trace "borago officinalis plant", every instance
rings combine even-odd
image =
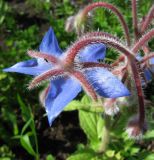
[[[78,43],[81,43],[83,48],[83,46],[95,43],[103,43],[108,46],[118,51],[121,55],[111,64],[112,68],[112,73],[118,76],[121,80],[121,81],[127,85],[131,92],[131,96],[127,98],[125,97],[120,98],[116,99],[104,99],[104,106],[106,109],[106,114],[115,114],[120,110],[116,107],[121,104],[136,107],[138,107],[138,114],[132,118],[131,118],[129,122],[126,130],[129,136],[133,138],[139,139],[146,130],[147,126],[145,118],[145,109],[146,101],[145,101],[143,88],[147,87],[147,84],[152,78],[154,74],[154,53],[147,43],[154,37],[154,29],[150,27],[154,18],[154,5],[152,5],[147,14],[143,17],[140,22],[137,13],[137,0],[131,0],[132,14],[132,22],[133,36],[131,33],[124,17],[117,7],[109,3],[105,2],[97,2],[87,5],[74,16],[72,16],[67,19],[65,29],[69,32],[75,30],[79,36],[86,32],[86,23],[95,16],[91,16],[96,8],[103,8],[110,11],[112,13],[117,17],[123,30],[125,40],[105,32],[91,32],[86,34]],[[143,51],[143,55],[139,54]]]
[[[106,46],[102,43],[98,43],[94,44],[90,43],[85,44],[81,42],[87,39],[84,37],[77,41],[64,52],[60,49],[56,37],[51,27],[44,37],[39,47],[39,51],[35,51],[29,50],[28,55],[34,59],[17,63],[11,67],[3,70],[6,72],[17,72],[35,76],[34,78],[30,83],[28,87],[30,89],[36,87],[48,79],[50,83],[45,90],[43,95],[43,99],[48,118],[49,124],[51,125],[53,121],[62,111],[67,104],[76,97],[81,90],[81,87],[83,87],[87,94],[95,101],[97,101],[99,97],[114,98],[125,96],[129,96],[130,94],[128,90],[122,82],[115,76],[110,72],[110,65],[102,63],[98,63],[98,59],[104,59],[106,50]]]

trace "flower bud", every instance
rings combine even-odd
[[[113,116],[119,112],[119,108],[116,104],[116,99],[107,99],[104,101],[104,105],[103,105],[105,113],[108,115]]]
[[[75,16],[71,16],[66,20],[65,27],[65,31],[70,32],[72,32],[74,28],[74,22]]]
[[[145,121],[144,124],[141,124],[139,121],[138,117],[136,117],[138,116],[134,117],[131,119],[130,120],[128,123],[126,130],[127,133],[129,137],[133,139],[140,140],[145,132],[146,132],[147,128],[147,125]]]
[[[80,34],[84,32],[85,27],[84,27],[86,19],[87,19],[87,17],[82,10],[80,11],[79,11],[77,15],[69,17],[66,22],[65,26],[65,30],[68,32],[74,31],[72,30],[75,29],[78,34]]]

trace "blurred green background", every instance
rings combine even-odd
[[[84,134],[80,129],[76,112],[62,114],[59,119],[54,123],[52,129],[48,125],[44,109],[39,103],[38,96],[42,87],[31,91],[27,90],[27,85],[32,77],[20,74],[12,73],[6,73],[2,72],[2,69],[10,66],[17,62],[26,60],[30,58],[26,54],[27,50],[32,49],[37,49],[43,36],[51,25],[54,30],[60,46],[64,51],[76,38],[76,33],[68,33],[64,31],[65,26],[65,22],[68,17],[77,13],[79,9],[91,2],[95,2],[95,0],[17,0],[0,0],[0,160],[23,160],[38,159],[38,158],[50,160],[54,159],[53,156],[59,159],[64,159],[74,152],[78,143],[86,143],[86,138]],[[103,9],[98,9],[95,14],[92,25],[88,26],[89,30],[95,30],[99,29],[113,34],[123,38],[122,30],[115,16]],[[147,141],[143,141],[136,150],[134,148],[134,154],[141,151],[138,148],[142,148],[145,152],[142,159],[141,157],[123,158],[129,160],[140,160],[144,159],[149,160],[153,160],[154,157],[145,159],[149,155],[154,151],[154,132],[150,132],[151,134],[150,139],[147,138]],[[115,5],[120,9],[127,21],[129,28],[132,34],[131,0],[104,0]],[[139,21],[144,14],[145,15],[153,2],[153,0],[138,0],[138,5],[139,13],[138,15]],[[148,98],[152,100],[154,93],[153,89],[154,85],[151,83],[148,91]],[[107,57],[111,59],[115,59],[116,52],[109,50]],[[70,119],[66,118],[71,115],[76,116],[73,120],[74,122],[70,128],[69,124]],[[66,139],[72,135],[75,136],[74,143]],[[149,113],[153,114],[154,109],[150,109]],[[130,147],[131,147],[137,144],[131,143]],[[119,150],[122,149],[119,144]],[[129,146],[123,146],[124,149]],[[58,140],[55,143],[54,139]],[[63,122],[61,120],[61,116],[62,116]],[[76,135],[77,132],[80,136]]]

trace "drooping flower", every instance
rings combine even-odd
[[[59,47],[57,40],[52,29],[50,28],[44,37],[39,47],[39,52],[35,51],[28,51],[28,56],[35,58],[30,60],[17,63],[11,67],[3,70],[6,72],[15,72],[22,73],[35,76],[29,85],[29,89],[33,88],[39,85],[43,81],[50,80],[49,86],[45,89],[44,96],[45,100],[44,103],[50,125],[51,125],[53,121],[62,111],[67,104],[76,97],[81,90],[81,85],[89,95],[95,100],[97,100],[98,96],[102,96],[108,98],[115,98],[124,96],[128,96],[130,94],[127,88],[123,85],[121,81],[116,78],[109,70],[105,68],[108,65],[101,63],[97,63],[97,59],[103,59],[105,56],[106,48],[104,44],[92,44],[86,47],[79,52],[78,56],[77,61],[73,62],[67,62],[66,59],[68,59],[67,52],[62,54],[62,50]]]

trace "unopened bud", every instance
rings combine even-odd
[[[75,16],[71,16],[66,20],[65,27],[65,31],[70,32],[72,32],[74,28],[74,24]]]
[[[103,106],[104,108],[105,113],[108,115],[112,116],[116,115],[119,111],[119,108],[116,104],[116,99],[106,99]]]
[[[145,123],[141,125],[138,118],[139,117],[136,117],[132,118],[128,123],[128,127],[127,125],[126,131],[129,137],[133,139],[140,140],[145,132],[147,131],[147,125],[145,121]]]

